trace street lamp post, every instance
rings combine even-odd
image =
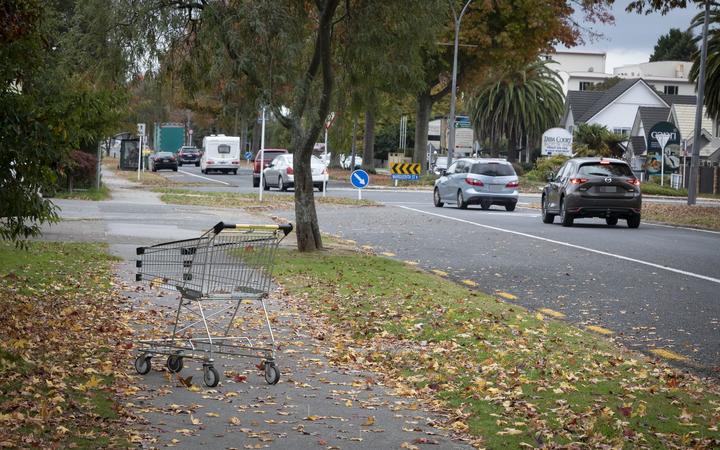
[[[447,167],[449,168],[452,162],[455,148],[455,120],[456,98],[457,66],[459,40],[459,36],[461,21],[463,16],[472,0],[467,0],[459,15],[457,13],[455,6],[454,0],[450,0],[450,3],[454,18],[455,24],[454,46],[452,79],[450,113],[448,128],[449,132],[448,149],[448,154]]]
[[[696,203],[697,191],[697,183],[699,163],[699,152],[700,148],[699,143],[701,131],[702,117],[704,98],[706,64],[707,50],[707,42],[710,0],[705,0],[704,22],[702,36],[702,42],[701,57],[697,89],[696,112],[692,154],[688,190],[688,196],[687,205],[693,205]]]

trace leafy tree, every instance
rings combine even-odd
[[[492,143],[493,156],[497,156],[497,150],[500,139],[504,137],[509,140],[509,160],[515,161],[517,149],[525,139],[525,148],[531,147],[542,135],[545,130],[557,124],[564,109],[564,99],[560,77],[556,72],[547,67],[547,61],[537,61],[518,69],[507,70],[501,73],[496,73],[477,89],[469,103],[471,121],[480,138],[488,137]]]
[[[622,157],[624,150],[620,144],[626,140],[623,136],[611,132],[605,126],[597,124],[587,124],[583,123],[578,125],[575,129],[573,140],[573,151],[576,156],[585,156]]]
[[[673,60],[686,61],[690,61],[697,50],[697,46],[692,32],[688,30],[684,31],[675,28],[671,28],[668,33],[659,37],[654,49],[653,53],[650,57],[650,62],[659,61],[669,61]]]
[[[592,91],[604,91],[610,89],[623,79],[619,77],[615,76],[607,79],[601,82],[594,84],[586,90]]]
[[[485,80],[492,71],[504,70],[508,67],[520,67],[535,60],[541,51],[548,51],[556,44],[561,43],[567,46],[572,46],[583,42],[582,33],[595,34],[575,19],[581,14],[585,23],[608,22],[614,20],[607,9],[612,0],[587,1],[565,0],[509,0],[504,2],[473,2],[462,21],[460,40],[461,45],[458,57],[458,90],[470,90]],[[425,49],[425,84],[416,95],[416,125],[414,161],[424,163],[426,155],[428,123],[433,105],[450,94],[453,49],[452,45],[436,45]],[[446,27],[441,44],[451,43],[454,38],[454,21],[450,17],[446,22]]]
[[[70,162],[70,152],[107,134],[119,116],[123,98],[121,90],[113,89],[113,77],[109,69],[92,78],[86,70],[102,65],[101,59],[88,54],[87,50],[109,36],[97,34],[92,26],[101,18],[95,17],[85,30],[76,27],[87,8],[99,4],[96,0],[75,4],[69,1],[65,4],[35,0],[7,0],[0,9],[0,59],[3,63],[0,67],[0,237],[14,240],[39,235],[41,224],[58,220],[53,203],[41,194],[53,191],[58,176]],[[113,40],[104,40],[109,45],[115,45]],[[88,65],[77,65],[84,61]]]
[[[710,117],[720,117],[720,10],[711,8],[709,16],[708,47],[707,53],[705,81],[704,102],[707,112]],[[689,75],[692,82],[697,83],[700,70],[700,55],[698,51],[693,58],[694,62]],[[692,27],[699,28],[703,26],[704,18],[704,14],[700,14],[693,19]]]

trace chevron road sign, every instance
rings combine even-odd
[[[390,168],[391,168],[392,179],[397,180],[418,180],[421,172],[421,165],[418,163],[393,163]]]

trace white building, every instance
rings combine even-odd
[[[585,90],[593,84],[601,82],[611,76],[606,73],[606,52],[579,52],[557,51],[551,54],[547,54],[540,56],[544,59],[550,61],[548,67],[556,71],[560,76],[563,82],[563,92],[566,93],[570,90]]]
[[[686,61],[656,61],[618,67],[613,69],[613,76],[617,76],[623,78],[641,78],[660,92],[670,95],[695,95],[695,85],[689,81],[689,72],[693,63]]]

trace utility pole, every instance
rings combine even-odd
[[[688,190],[688,196],[687,205],[693,205],[696,203],[699,165],[699,156],[700,148],[699,143],[701,132],[705,82],[707,50],[707,41],[709,17],[710,1],[705,0],[704,22],[702,36],[702,40],[701,57],[697,90],[697,99],[695,124],[689,181]]]
[[[455,148],[455,119],[456,97],[457,69],[459,38],[460,27],[462,18],[472,0],[467,0],[459,15],[457,14],[454,2],[454,0],[450,0],[450,3],[454,18],[455,24],[454,49],[451,94],[450,114],[448,126],[449,134],[447,167],[449,168],[452,162]]]

